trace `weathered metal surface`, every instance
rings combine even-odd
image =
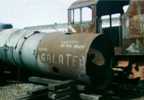
[[[129,10],[130,8],[129,12],[129,16],[131,16],[138,15],[139,11],[141,14],[144,14],[144,0],[131,0],[130,6]]]
[[[143,28],[144,24],[144,17],[143,19],[144,15],[136,15],[130,18],[129,19],[129,28],[130,38],[139,38],[143,37],[143,33],[142,33],[144,26]]]
[[[37,46],[40,40],[44,35],[45,34],[39,34],[32,32],[34,31],[26,30],[18,30],[14,29],[12,30],[6,30],[1,32],[0,39],[0,53],[1,57],[0,59],[6,62],[21,66],[21,67],[24,66],[31,66],[31,68],[36,69],[38,68],[34,66],[38,65],[37,64],[35,57],[35,54],[34,54],[37,48]],[[34,67],[34,68],[32,67],[33,65]]]
[[[144,51],[144,40],[143,42],[144,38],[144,1],[142,0],[131,0],[130,6],[127,13],[123,16],[123,23],[122,21],[123,29],[123,39],[122,44],[123,42],[122,51],[125,50],[131,53],[136,54],[144,54],[143,49]]]
[[[42,39],[38,47],[38,56],[37,54],[38,65],[42,72],[44,72],[62,76],[69,77],[83,81],[87,83],[91,83],[91,81],[96,81],[95,86],[98,81],[101,83],[96,85],[98,86],[103,84],[107,84],[106,81],[111,80],[109,76],[111,72],[110,61],[110,57],[112,54],[112,48],[108,41],[103,35],[89,34],[67,34],[62,33],[58,34],[50,34],[46,36],[46,37]]]
[[[68,12],[68,23],[70,27],[71,25],[76,32],[77,33],[96,33],[96,19],[95,21],[96,17],[96,6],[91,4],[90,6],[89,4],[89,8],[91,11],[91,15],[90,16],[92,17],[91,20],[84,21],[83,16],[83,14],[85,14],[83,11],[83,10],[85,7],[86,6],[79,8],[80,12],[80,16],[79,14],[80,18],[80,22],[78,22],[75,20],[76,16],[75,15],[75,10],[78,8],[73,9],[69,9]],[[72,31],[70,30],[69,30],[70,32]]]
[[[57,32],[59,33],[51,33],[49,34],[36,32],[36,33],[30,30],[18,30],[14,31],[3,31],[1,34],[0,38],[6,38],[0,40],[1,41],[0,54],[1,60],[17,65],[17,66],[31,69],[33,71],[35,70],[39,72],[52,74],[66,77],[80,80],[86,83],[91,83],[91,81],[95,81],[96,80],[100,82],[99,86],[103,84],[105,80],[109,79],[111,77],[107,77],[110,73],[111,72],[110,61],[112,49],[111,45],[107,39],[101,34],[79,34],[63,33]],[[4,33],[9,34],[7,39],[4,34]],[[101,81],[98,80],[103,80]]]
[[[82,77],[86,72],[86,66],[85,68],[86,62],[88,51],[92,42],[98,35],[77,34],[73,35],[59,34],[50,34],[42,40],[39,45],[38,50],[38,62],[46,64],[47,66],[44,67],[44,69],[41,69],[44,71],[56,74],[70,75],[71,76],[78,77]],[[55,42],[52,42],[53,41]]]
[[[142,49],[144,48],[143,44],[144,46],[144,40],[143,42],[144,38],[144,15],[139,16],[138,14],[136,17],[136,15],[132,17],[125,16],[124,20],[125,19],[123,22],[124,22],[123,26],[124,24],[123,29],[123,38],[122,45],[123,43],[122,50],[125,50],[132,45],[132,42],[136,48],[133,49],[139,49],[139,53],[141,52],[142,54]]]
[[[93,5],[97,3],[95,2],[98,0],[78,0],[76,1],[68,8],[71,9],[83,7],[89,6],[93,4]]]
[[[67,23],[63,23],[59,24],[60,23],[54,23],[56,24],[44,25],[35,26],[27,27],[23,28],[26,30],[37,31],[50,33],[55,32],[68,32],[68,29],[70,29],[70,25],[69,27]]]
[[[76,31],[78,33],[84,33],[91,34],[95,34],[96,30],[96,25],[95,27],[96,23],[94,22],[89,22],[91,21],[87,22],[84,22],[81,24],[78,23],[72,24],[72,26]]]
[[[144,1],[142,0],[132,0],[130,4],[130,7],[128,12],[129,22],[129,30],[130,38],[143,38],[144,36]]]

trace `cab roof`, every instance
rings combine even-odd
[[[87,7],[91,5],[96,5],[97,13],[98,16],[109,14],[118,13],[123,13],[123,9],[122,9],[124,5],[128,5],[130,0],[78,0],[74,2],[74,4],[73,2],[69,8],[70,9],[74,9],[83,7]]]
[[[76,1],[70,5],[69,9],[72,9],[84,7],[95,4],[97,3],[95,2],[99,0],[78,0]]]

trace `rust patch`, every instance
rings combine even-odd
[[[87,54],[91,44],[97,35],[93,34],[72,34],[68,35],[64,34],[59,33],[61,34],[50,34],[41,41],[38,48],[38,60],[42,63],[48,65],[45,67],[48,67],[48,72],[50,73],[54,73],[58,71],[60,75],[70,75],[76,77],[77,77],[81,74],[86,73],[86,62]],[[57,70],[54,70],[55,69]]]
[[[131,17],[135,15],[138,15],[138,11],[142,14],[144,14],[144,0],[131,0],[130,6],[129,15]],[[139,9],[138,7],[139,5]]]

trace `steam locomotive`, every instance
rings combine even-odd
[[[144,79],[143,51],[143,40],[144,18],[143,20],[144,3],[143,1],[135,0],[116,0],[118,1],[110,0],[97,0],[99,1],[91,0],[78,0],[71,5],[68,10],[68,25],[72,27],[75,31],[69,29],[69,32],[59,32],[49,33],[41,32],[37,30],[19,29],[14,29],[4,30],[0,32],[0,60],[5,62],[10,63],[19,67],[26,68],[39,73],[48,73],[54,75],[60,76],[67,77],[71,79],[79,80],[86,84],[92,85],[96,88],[102,88],[108,85],[112,78],[112,71],[119,72],[123,71],[126,77],[133,79],[139,77],[141,81]],[[91,14],[91,20],[87,21],[88,20],[84,21],[83,16],[83,9],[88,9]],[[124,12],[123,7],[129,5],[128,11]],[[75,15],[79,16],[79,20],[76,20]],[[76,13],[75,9],[80,13]]]

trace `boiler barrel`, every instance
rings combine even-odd
[[[80,80],[86,83],[91,83],[97,87],[103,86],[107,84],[111,78],[111,58],[113,50],[113,49],[110,42],[102,34],[96,35],[98,34],[78,34],[56,33],[51,33],[47,34],[47,33],[34,32],[26,30],[8,30],[6,31],[2,31],[0,37],[0,59],[4,60],[5,61],[10,62],[18,66],[23,66],[24,68],[28,68],[34,71],[35,70],[39,72],[62,76],[78,80]]]

